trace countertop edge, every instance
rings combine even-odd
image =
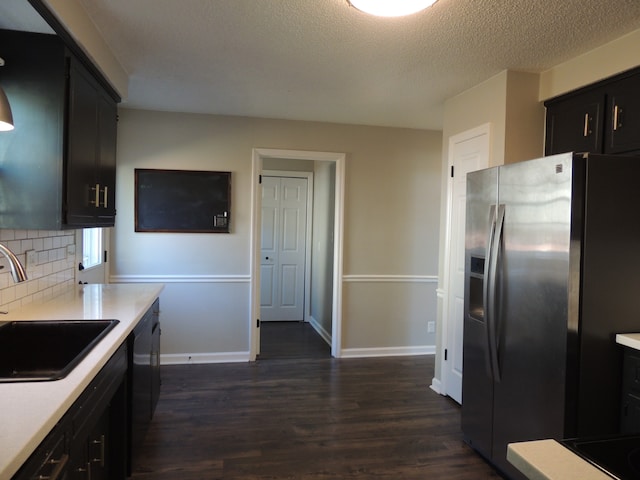
[[[578,478],[582,480],[611,480],[611,477],[583,459],[555,440],[550,439],[536,441],[509,443],[507,451],[507,459],[510,463],[531,480],[564,480],[572,478]]]
[[[625,334],[616,334],[616,343],[633,349],[640,350],[640,333],[629,333]]]

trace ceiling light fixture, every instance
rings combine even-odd
[[[0,131],[9,131],[14,129],[13,118],[9,102],[5,93],[3,89],[0,86]],[[0,66],[4,66],[4,60],[0,57]]]
[[[416,13],[429,7],[434,4],[438,0],[347,0],[348,4],[363,12],[378,16],[395,17],[408,15]]]

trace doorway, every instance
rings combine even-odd
[[[252,224],[251,293],[250,344],[250,359],[255,360],[260,351],[260,320],[262,252],[262,191],[261,176],[265,174],[263,167],[271,165],[274,160],[309,161],[317,166],[329,164],[333,173],[333,187],[331,191],[331,255],[326,263],[330,263],[329,291],[311,291],[305,310],[310,313],[310,323],[314,322],[314,308],[322,308],[322,304],[314,303],[314,296],[320,295],[330,299],[330,305],[322,315],[328,323],[324,328],[320,320],[314,327],[331,346],[331,356],[340,357],[341,339],[341,320],[343,225],[344,171],[345,154],[341,153],[262,149],[254,149],[253,154]],[[311,257],[320,258],[327,242],[323,239],[319,241],[316,235],[307,241],[312,242]],[[315,282],[317,287],[321,288],[320,282]],[[320,264],[317,270],[321,270]]]

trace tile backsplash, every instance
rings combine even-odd
[[[27,271],[28,280],[21,283],[15,283],[11,276],[9,263],[5,257],[0,254],[0,287],[0,310],[9,311],[34,302],[42,302],[57,295],[75,283],[75,240],[76,230],[60,231],[36,230],[6,230],[0,230],[0,242],[9,248],[18,258],[25,267]],[[35,251],[32,255],[36,259],[35,265],[27,263],[26,251]]]

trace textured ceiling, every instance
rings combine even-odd
[[[388,19],[369,16],[347,5],[346,0],[79,0],[130,75],[129,97],[124,104],[135,108],[432,129],[441,129],[443,101],[507,69],[540,72],[640,27],[640,0],[439,0],[433,7],[411,17]]]

